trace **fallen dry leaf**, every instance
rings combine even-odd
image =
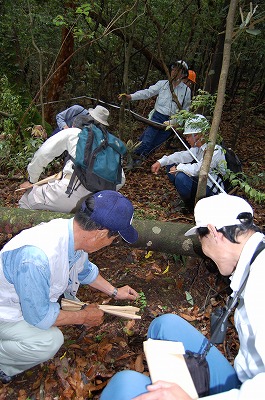
[[[135,361],[135,371],[140,372],[142,373],[144,370],[143,358],[143,354],[139,354],[141,355],[138,355]]]
[[[190,321],[194,321],[196,320],[196,316],[188,314],[180,313],[179,312],[179,316],[186,320],[187,321],[192,322]]]

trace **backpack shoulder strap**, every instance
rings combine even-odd
[[[250,264],[250,265],[254,262],[256,258],[260,253],[262,251],[265,249],[265,239],[263,239],[258,245],[251,259]]]
[[[246,285],[249,275],[250,271],[250,267],[251,265],[259,254],[265,249],[265,242],[263,239],[258,245],[255,250],[249,264],[248,273],[244,281],[238,291],[236,292],[235,297],[232,298],[230,297],[227,308],[223,315],[218,322],[218,323],[210,339],[209,340],[207,345],[203,352],[205,356],[208,352],[210,348],[215,342],[215,340],[219,332],[219,331],[223,324],[227,319],[232,311],[233,307],[235,306],[237,302],[239,297],[243,291]]]

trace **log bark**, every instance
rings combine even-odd
[[[172,254],[197,257],[203,256],[200,244],[196,236],[186,237],[184,235],[187,230],[192,227],[190,224],[158,221],[154,220],[140,220],[134,219],[133,225],[139,234],[139,239],[132,247]],[[56,218],[69,218],[73,217],[73,214],[69,214],[44,211],[35,211],[16,208],[8,208],[0,207],[0,233],[15,235],[24,229],[29,228],[43,222],[47,222]],[[120,245],[125,245],[125,242],[122,241]]]

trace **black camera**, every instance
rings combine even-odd
[[[226,307],[217,307],[211,315],[210,323],[211,327],[211,336],[212,336],[219,322],[223,316],[226,311]],[[219,344],[223,343],[224,339],[225,339],[228,322],[228,319],[226,318],[221,325],[216,335],[215,336],[214,342],[215,344]]]

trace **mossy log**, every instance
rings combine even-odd
[[[185,232],[192,226],[186,223],[181,223],[167,222],[152,220],[146,220],[134,219],[133,225],[137,230],[139,234],[139,239],[132,247],[155,251],[188,256],[202,256],[200,244],[198,240],[195,236],[189,237],[184,236]],[[0,207],[0,233],[15,235],[24,229],[29,228],[43,222],[47,222],[56,218],[69,218],[73,217],[73,214],[69,214],[45,211],[35,211],[16,208],[8,208]]]

